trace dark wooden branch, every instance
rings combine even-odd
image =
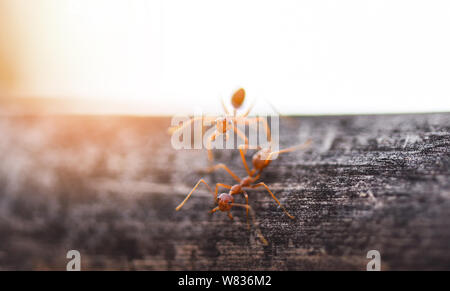
[[[320,117],[286,117],[281,120],[281,148],[294,145],[313,137],[314,143],[310,150],[287,154],[274,161],[261,177],[272,189],[296,219],[290,221],[263,190],[251,191],[250,197],[260,229],[270,244],[266,247],[259,241],[254,228],[247,231],[244,211],[234,210],[235,221],[231,222],[223,213],[207,214],[214,204],[210,194],[202,187],[179,213],[173,210],[202,176],[210,183],[221,182],[232,183],[231,178],[221,172],[203,176],[199,171],[207,166],[206,152],[202,150],[173,150],[166,131],[170,120],[165,118],[97,117],[1,117],[0,125],[0,269],[65,269],[67,251],[73,249],[81,251],[83,269],[217,270],[321,270],[336,269],[365,270],[367,262],[366,255],[369,250],[380,250],[383,270],[416,269],[450,269],[450,154],[450,114],[419,114],[415,115],[399,115]],[[215,151],[216,161],[225,163],[241,175],[245,174],[237,150]]]

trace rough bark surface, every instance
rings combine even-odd
[[[274,192],[296,219],[290,220],[264,190],[254,190],[248,195],[261,231],[269,242],[267,247],[259,241],[255,227],[247,230],[244,211],[237,209],[233,211],[236,220],[230,221],[224,213],[207,214],[215,205],[210,193],[202,185],[180,212],[173,210],[201,177],[213,186],[217,182],[234,183],[226,173],[202,174],[201,170],[208,165],[205,150],[173,150],[166,130],[171,120],[167,118],[55,116],[0,117],[0,269],[65,269],[67,251],[74,249],[82,253],[82,269],[208,270],[366,270],[368,250],[379,250],[383,270],[424,269],[450,270],[450,114],[436,114],[306,117],[283,117],[280,123],[280,148],[291,146],[312,138],[315,142],[310,149],[281,156],[268,167],[261,178]],[[225,163],[240,175],[245,174],[238,152],[234,150],[215,151],[216,161]]]

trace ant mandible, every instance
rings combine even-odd
[[[253,103],[242,115],[237,115],[237,111],[241,108],[245,100],[246,93],[244,89],[240,88],[231,96],[231,103],[233,107],[233,115],[231,115],[222,99],[221,101],[223,109],[226,115],[223,117],[209,117],[205,116],[192,118],[182,125],[169,128],[169,133],[172,134],[189,126],[195,121],[200,120],[215,124],[215,131],[208,137],[206,146],[209,160],[213,162],[213,156],[211,144],[218,136],[225,135],[226,141],[229,136],[228,132],[231,131],[235,132],[240,138],[244,140],[244,144],[248,147],[248,139],[245,134],[236,125],[241,124],[248,125],[254,123],[263,122],[268,142],[271,142],[271,137],[269,125],[265,119],[261,117],[247,118],[250,112],[253,107]]]

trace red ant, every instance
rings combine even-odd
[[[275,201],[282,209],[289,218],[294,219],[294,218],[285,208],[266,184],[262,182],[254,184],[260,177],[262,170],[270,164],[272,155],[289,152],[307,147],[311,143],[311,139],[304,144],[275,152],[273,152],[266,148],[259,151],[253,156],[253,163],[254,169],[250,171],[246,162],[243,150],[245,149],[242,145],[240,148],[241,156],[245,167],[249,176],[242,179],[240,178],[224,164],[219,164],[211,168],[210,172],[221,168],[228,172],[232,178],[238,182],[236,185],[231,185],[220,183],[216,183],[215,191],[213,192],[209,185],[201,178],[184,200],[176,209],[177,211],[181,209],[197,188],[201,183],[205,184],[214,196],[214,199],[219,205],[209,212],[213,213],[217,211],[227,212],[228,218],[233,219],[231,208],[236,206],[246,208],[247,221],[248,223],[248,215],[251,208],[248,203],[248,195],[245,189],[255,189],[260,187],[264,187]],[[234,203],[234,195],[238,194],[243,194],[246,201],[246,205],[242,204]],[[230,190],[228,193],[222,193],[218,196],[219,186]],[[253,177],[257,170],[259,172]]]
[[[222,106],[226,115],[225,117],[209,117],[205,116],[192,118],[182,125],[169,128],[169,133],[172,134],[189,126],[194,122],[198,120],[205,120],[209,123],[215,123],[215,130],[208,138],[207,143],[208,159],[213,162],[213,157],[211,143],[216,140],[216,138],[224,134],[227,140],[229,136],[227,132],[231,131],[235,132],[240,138],[244,140],[245,145],[248,145],[248,139],[242,131],[238,129],[237,125],[240,124],[248,125],[252,123],[259,122],[263,123],[264,125],[268,141],[271,141],[270,129],[266,120],[260,117],[248,118],[249,113],[253,107],[253,103],[246,112],[241,115],[237,116],[237,110],[241,108],[244,102],[246,93],[244,89],[240,88],[231,96],[231,103],[233,107],[233,115],[231,115],[222,99]]]
[[[253,220],[254,222],[254,215],[251,207],[248,202],[248,195],[245,189],[254,189],[260,187],[264,187],[276,202],[283,210],[289,218],[294,219],[294,217],[289,213],[275,196],[266,184],[262,182],[254,184],[259,178],[259,174],[254,177],[246,177],[241,179],[224,164],[216,165],[225,169],[239,184],[229,185],[221,183],[216,183],[215,192],[213,192],[210,186],[202,179],[200,179],[191,191],[186,197],[181,204],[176,207],[176,211],[179,211],[184,205],[201,183],[205,184],[214,196],[214,199],[218,206],[209,211],[213,213],[217,211],[227,212],[228,217],[232,220],[234,219],[231,213],[231,207],[240,207],[246,209],[247,224],[250,229],[248,217],[250,210],[252,215]],[[234,203],[234,196],[239,194],[242,194],[245,198],[247,204]],[[222,193],[218,196],[219,186],[230,190],[228,193]],[[267,245],[267,242],[258,229],[258,235],[263,243]]]

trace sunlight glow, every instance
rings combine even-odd
[[[155,0],[0,0],[10,10],[12,31],[16,31],[19,36],[15,44],[19,60],[20,84],[11,93],[18,96],[51,97],[93,101],[101,105],[85,110],[96,112],[104,110],[114,112],[160,114],[191,113],[199,107],[206,112],[217,112],[220,108],[219,98],[228,98],[237,87],[245,87],[250,99],[268,100],[284,114],[315,114],[450,111],[450,40],[447,36],[450,25],[450,3],[446,1],[387,1],[379,0],[275,1]]]

